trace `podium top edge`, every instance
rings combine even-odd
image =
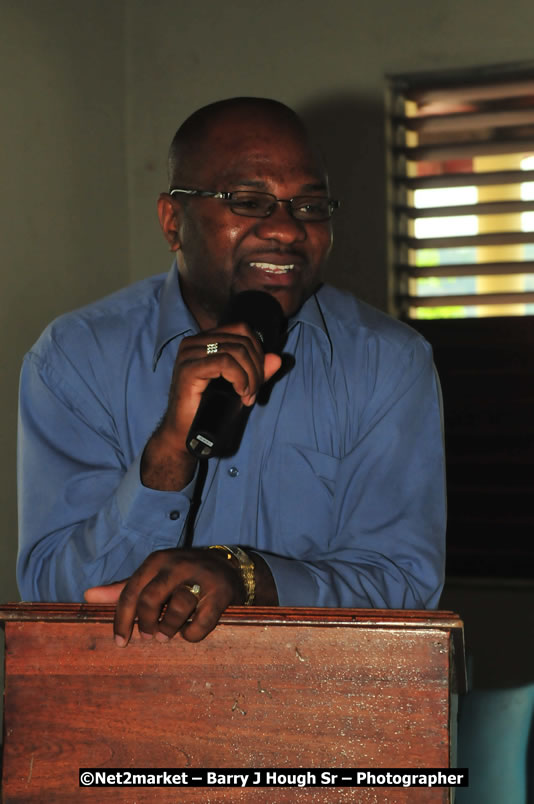
[[[463,629],[463,623],[458,613],[447,611],[376,609],[325,608],[240,606],[228,608],[221,617],[220,624],[245,625],[258,625],[265,624],[280,625],[299,624],[303,625],[418,628]],[[115,606],[80,603],[24,603],[8,603],[0,605],[0,623],[38,621],[69,622],[113,622]]]

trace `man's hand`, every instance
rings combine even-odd
[[[272,377],[280,367],[282,358],[272,353],[264,354],[257,338],[246,324],[231,324],[186,338],[181,342],[175,363],[169,395],[169,403],[162,422],[145,447],[141,467],[141,479],[144,485],[159,490],[180,490],[188,484],[194,475],[197,460],[187,452],[186,439],[204,390],[212,379],[222,377],[232,384],[235,391],[240,397],[244,406],[251,406],[254,402],[261,385]],[[207,343],[218,343],[217,353],[207,355]]]
[[[192,550],[168,549],[152,553],[128,580],[106,586],[94,587],[85,591],[85,600],[90,603],[117,603],[114,621],[115,642],[123,648],[130,639],[136,615],[141,636],[149,639],[155,637],[158,641],[166,642],[180,630],[185,639],[191,642],[199,641],[212,631],[224,610],[230,605],[242,605],[245,599],[245,591],[239,570],[217,550]],[[186,587],[200,586],[198,596]]]

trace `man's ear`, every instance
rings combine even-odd
[[[180,203],[175,201],[168,193],[161,193],[157,204],[159,221],[165,237],[170,247],[170,251],[174,252],[179,250],[181,246],[179,231],[182,211]]]

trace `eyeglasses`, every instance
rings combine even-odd
[[[193,196],[222,200],[234,214],[247,217],[262,218],[269,217],[273,212],[276,204],[281,203],[288,204],[290,213],[296,220],[307,222],[318,222],[330,219],[333,213],[340,205],[339,201],[325,196],[299,196],[289,199],[281,199],[270,193],[251,191],[214,192],[202,190],[175,188],[170,190],[170,196],[181,193]]]

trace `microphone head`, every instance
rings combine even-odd
[[[266,292],[255,290],[247,290],[239,293],[231,298],[219,322],[220,325],[235,323],[246,323],[257,335],[262,345],[264,352],[277,352],[281,349],[287,326],[287,322],[280,304],[273,296]]]

